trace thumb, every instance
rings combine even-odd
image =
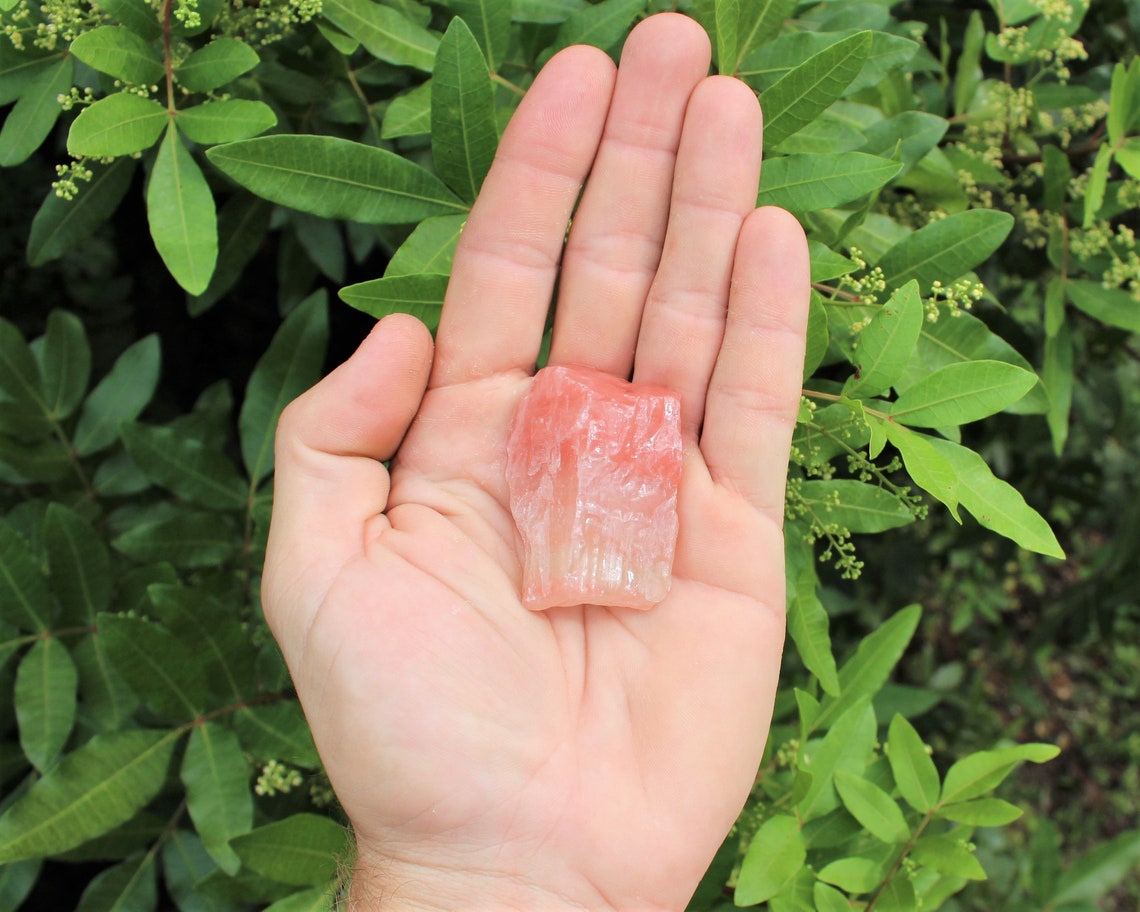
[[[277,426],[274,498],[262,588],[265,616],[287,655],[308,627],[311,615],[339,569],[362,551],[363,525],[386,509],[390,479],[382,463],[393,456],[419,408],[431,368],[433,343],[426,327],[411,315],[393,314],[380,321],[348,360],[286,407]]]

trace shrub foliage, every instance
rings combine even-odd
[[[373,316],[406,310],[435,325],[455,244],[515,104],[553,51],[581,41],[615,52],[636,20],[667,5],[695,16],[711,34],[716,67],[755,88],[765,111],[765,162],[758,203],[788,207],[809,231],[813,287],[807,363],[787,493],[789,660],[769,748],[752,797],[693,900],[691,909],[762,905],[778,911],[935,910],[987,873],[975,852],[975,831],[1014,824],[1023,810],[993,794],[1019,763],[1054,759],[1055,744],[1006,742],[936,760],[916,726],[929,694],[890,682],[921,618],[918,605],[902,606],[848,650],[832,645],[836,588],[865,570],[853,536],[971,523],[1055,563],[1066,554],[1052,526],[995,467],[992,443],[1014,422],[1048,436],[1053,459],[1065,453],[1081,392],[1079,369],[1107,339],[1122,348],[1140,327],[1140,253],[1134,236],[1140,192],[1140,70],[1124,9],[1091,13],[1085,0],[996,0],[974,12],[882,2],[586,0],[0,0],[1,166],[49,159],[58,176],[31,223],[25,254],[32,270],[75,256],[140,191],[150,240],[193,315],[243,306],[234,286],[267,249],[277,257],[282,321],[236,401],[226,383],[207,387],[190,411],[172,416],[156,402],[169,338],[138,337],[97,370],[89,326],[67,309],[45,311],[34,332],[0,317],[0,644],[0,910],[18,909],[44,871],[97,861],[78,909],[156,909],[166,896],[184,912],[268,907],[276,912],[330,908],[349,841],[281,660],[261,618],[257,595],[272,488],[274,424],[284,404],[321,376],[329,334],[329,286],[343,303]],[[1052,882],[1051,909],[1087,908],[1140,858],[1135,830],[1090,853]]]

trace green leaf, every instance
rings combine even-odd
[[[433,92],[431,78],[422,84],[392,99],[384,113],[381,129],[381,138],[386,139],[429,134],[431,130],[431,99]]]
[[[124,731],[96,735],[81,747],[64,757],[59,764],[40,780],[0,818],[0,864],[64,852],[106,832],[127,821],[156,795],[163,785],[179,731],[132,729]]]
[[[40,368],[31,349],[18,329],[11,323],[0,317],[0,382],[0,391],[33,411],[40,412],[47,411]]]
[[[448,283],[448,275],[420,275],[389,276],[345,287],[338,292],[338,296],[347,304],[376,318],[380,318],[394,312],[410,313],[420,319],[433,331],[437,327]]]
[[[1015,365],[1000,361],[984,360],[951,364],[937,370],[902,392],[890,408],[891,419],[908,426],[931,427],[948,427],[976,421],[1000,411],[1022,398],[1037,382],[1036,375]]]
[[[278,420],[285,406],[319,379],[323,366],[329,331],[327,302],[322,294],[311,296],[291,312],[282,323],[270,344],[256,365],[248,383],[239,418],[239,431],[243,461],[252,485],[257,486],[274,468],[274,436]]]
[[[187,646],[158,624],[138,618],[103,613],[98,618],[99,635],[116,671],[153,713],[167,721],[181,722],[196,718],[206,706],[206,685],[201,665]]]
[[[134,420],[152,398],[157,384],[161,359],[158,336],[152,334],[132,344],[117,359],[111,370],[100,382],[85,400],[73,438],[74,449],[82,456],[89,456],[109,446],[118,439],[121,425],[125,422]]]
[[[834,719],[834,723],[822,739],[808,740],[801,748],[798,758],[798,770],[811,776],[810,786],[796,805],[798,815],[805,821],[820,817],[838,806],[839,801],[833,787],[834,774],[838,769],[861,774],[876,744],[876,720],[869,696],[863,695],[846,704],[844,711]],[[818,715],[812,728],[820,728]],[[825,698],[825,701],[835,702],[833,698]]]
[[[131,85],[148,86],[162,80],[165,74],[162,58],[155,46],[124,26],[104,25],[79,34],[70,45],[70,51],[81,61],[94,69]]]
[[[147,187],[146,205],[150,232],[159,253],[172,276],[189,294],[200,294],[207,288],[217,259],[217,219],[213,196],[202,172],[184,145],[177,129],[171,122],[161,144]]]
[[[995,334],[979,319],[961,310],[951,318],[943,308],[937,321],[924,323],[915,354],[904,376],[894,387],[900,392],[947,364],[987,360],[1000,361],[1016,365],[1028,371],[1033,369],[1029,362],[1007,342]],[[1044,412],[1047,400],[1043,388],[1037,385],[1023,398],[1008,408],[1011,413],[1030,411]],[[1039,400],[1042,408],[1034,408]]]
[[[1044,145],[1041,150],[1044,169],[1044,204],[1047,211],[1061,212],[1066,203],[1069,183],[1072,177],[1069,157],[1057,145]]]
[[[879,189],[901,170],[899,162],[860,152],[847,152],[842,154],[824,153],[793,154],[765,161],[757,205],[777,205],[797,213],[807,213],[814,210],[834,207],[862,197]]]
[[[722,72],[735,73],[740,69],[745,59],[754,49],[763,45],[779,33],[785,20],[790,18],[798,4],[797,0],[746,0],[739,12],[738,34],[736,59],[731,62],[731,68],[721,68]]]
[[[82,321],[71,312],[55,309],[49,313],[40,356],[40,372],[42,376],[44,399],[48,414],[54,422],[69,417],[86,393],[91,371],[91,353]]]
[[[445,5],[465,21],[471,30],[485,57],[492,72],[498,71],[499,66],[508,54],[511,36],[511,4],[502,0],[445,0]]]
[[[78,673],[66,647],[55,637],[47,637],[37,641],[21,660],[17,670],[14,693],[14,707],[19,730],[19,741],[25,755],[38,771],[46,771],[66,744],[75,720]]]
[[[10,623],[19,630],[47,634],[51,608],[49,592],[39,562],[25,539],[6,522],[0,519],[0,620]]]
[[[122,438],[127,450],[136,464],[148,478],[190,503],[215,509],[237,509],[246,507],[248,499],[247,486],[228,457],[218,450],[208,446],[198,436],[167,427],[130,423],[123,426]]]
[[[1134,57],[1129,68],[1118,62],[1115,66],[1111,77],[1109,108],[1106,124],[1109,144],[1114,147],[1118,146],[1140,116],[1140,97],[1136,97],[1140,82],[1140,65]]]
[[[824,883],[817,882],[813,888],[813,901],[816,912],[850,912],[852,907],[847,897],[842,893]]]
[[[825,699],[816,728],[825,729],[859,700],[876,694],[887,680],[913,635],[921,615],[921,606],[911,605],[897,612],[861,641],[854,654],[839,670],[840,697]]]
[[[982,795],[997,787],[1009,774],[1020,761],[1043,763],[1053,759],[1061,752],[1054,744],[1029,743],[988,751],[980,751],[962,758],[955,762],[947,772],[943,782],[941,801],[943,805],[962,802]]]
[[[263,912],[334,912],[336,905],[334,891],[330,885],[324,885],[297,892],[278,900],[266,908]]]
[[[62,50],[49,55],[43,56],[17,51],[10,41],[0,42],[0,106],[7,106],[18,100],[29,84],[42,72],[61,60],[66,55]]]
[[[278,703],[247,706],[237,711],[234,716],[234,727],[245,749],[256,758],[265,761],[275,758],[300,767],[313,769],[319,766],[320,762],[308,724],[298,702],[291,700]]]
[[[981,56],[985,41],[986,32],[980,11],[974,10],[971,14],[965,29],[961,52],[958,58],[953,91],[953,110],[956,115],[962,115],[968,110],[982,81]]]
[[[132,857],[101,871],[93,877],[84,890],[75,912],[150,912],[157,907],[157,886],[155,874],[154,856],[149,853],[137,853]]]
[[[935,148],[944,136],[949,125],[945,118],[919,111],[906,111],[872,124],[865,132],[865,143],[860,147],[861,151],[875,155],[886,156],[898,155],[902,162],[908,169]]]
[[[494,91],[486,61],[474,37],[462,19],[454,18],[440,43],[436,54],[430,106],[433,160],[441,177],[464,201],[473,202],[493,159],[498,139],[495,116]]]
[[[91,181],[77,181],[77,192],[73,199],[63,199],[52,190],[48,194],[33,220],[27,244],[27,259],[30,266],[37,267],[59,258],[95,232],[117,208],[130,186],[137,164],[132,158],[119,158],[107,165],[92,161],[86,165],[92,173]]]
[[[855,533],[876,533],[911,523],[915,518],[913,513],[893,494],[879,487],[852,479],[812,480],[803,482],[800,489],[803,501],[816,517],[827,523],[837,523]]]
[[[888,735],[888,757],[895,783],[901,796],[914,809],[923,813],[929,812],[938,802],[940,791],[940,782],[937,770],[927,751],[926,746],[912,725],[900,715],[895,714],[890,724]]]
[[[878,839],[889,844],[904,843],[910,839],[910,827],[896,802],[885,792],[873,783],[857,775],[838,770],[835,774],[835,786],[846,808],[867,831]]]
[[[961,522],[958,510],[959,500],[959,478],[951,463],[933,446],[929,438],[894,422],[881,421],[887,440],[899,451],[908,474],[917,485],[945,505],[957,522]]]
[[[172,636],[187,650],[194,655],[207,690],[217,704],[242,704],[256,688],[256,653],[242,624],[236,623],[233,611],[201,589],[156,582],[147,588],[147,594],[155,613]]]
[[[1098,845],[1072,862],[1058,881],[1050,900],[1059,908],[1066,903],[1095,902],[1107,894],[1124,880],[1140,863],[1140,830],[1132,829]]]
[[[1014,224],[1013,216],[1000,210],[972,209],[937,220],[900,240],[881,257],[877,265],[883,269],[890,292],[913,280],[918,280],[920,292],[926,292],[936,280],[947,286],[985,260],[995,252],[1008,235]]]
[[[431,32],[413,22],[395,9],[367,0],[324,0],[321,10],[323,16],[347,34],[357,39],[371,55],[388,63],[410,66],[426,72],[432,72],[439,39]]]
[[[125,91],[103,97],[82,110],[70,127],[67,142],[68,152],[74,156],[88,156],[98,158],[109,158],[141,152],[153,146],[170,120],[168,110],[156,101]]]
[[[211,101],[180,110],[177,115],[177,128],[191,141],[202,144],[225,143],[249,138],[260,134],[276,125],[277,118],[271,107],[260,101],[232,98],[223,100]]]
[[[913,355],[924,322],[924,308],[917,284],[912,281],[897,290],[875,314],[859,335],[856,350],[856,375],[846,386],[844,391],[847,396],[873,397],[884,393],[897,381]]]
[[[512,19],[517,22],[554,25],[564,22],[571,14],[586,7],[586,0],[511,0]]]
[[[902,877],[896,877],[885,882],[875,904],[875,912],[918,912],[919,909],[915,887],[909,878]]]
[[[1004,826],[1020,818],[1024,814],[1020,808],[1001,799],[990,797],[975,799],[939,807],[936,813],[937,817],[969,826],[989,827]]]
[[[796,818],[785,814],[778,814],[765,821],[753,836],[742,862],[735,889],[735,901],[737,905],[754,905],[771,899],[800,871],[806,859],[806,850],[799,822]]]
[[[831,342],[826,308],[819,293],[813,290],[809,302],[809,317],[807,331],[803,376],[805,381],[812,376],[822,363]]]
[[[835,660],[832,652],[828,615],[817,593],[818,580],[810,550],[789,540],[787,561],[788,631],[806,668],[818,678],[824,691],[834,697],[840,693]]]
[[[1107,144],[1103,144],[1099,148],[1085,188],[1085,192],[1083,204],[1083,222],[1082,227],[1089,228],[1094,222],[1102,206],[1107,186],[1108,171],[1113,159],[1113,149]]]
[[[851,893],[857,894],[873,892],[883,880],[885,874],[882,863],[865,857],[854,856],[838,859],[825,865],[818,873],[819,879],[828,884],[833,884]],[[844,900],[846,912],[850,912],[852,907]]]
[[[50,503],[47,508],[43,530],[43,542],[47,555],[52,587],[68,621],[75,624],[91,624],[99,612],[106,610],[110,606],[113,581],[110,557],[102,539],[87,520],[60,503]]]
[[[1074,346],[1069,324],[1063,323],[1056,334],[1046,339],[1042,376],[1042,380],[1049,397],[1049,408],[1047,416],[1055,456],[1060,457],[1068,435],[1074,380]]]
[[[1140,180],[1140,137],[1130,137],[1115,150],[1114,157],[1117,163],[1132,178]]]
[[[467,218],[466,214],[431,217],[420,222],[393,255],[385,270],[385,277],[422,274],[445,275],[450,273],[454,251]]]
[[[251,830],[253,822],[253,798],[249,786],[250,770],[237,737],[233,732],[216,723],[196,726],[191,734],[181,766],[181,779],[186,788],[187,809],[205,848],[221,869],[234,875],[242,864],[228,841]]]
[[[79,673],[80,714],[84,725],[96,731],[117,731],[139,704],[139,700],[114,668],[98,634],[94,633],[84,637],[74,648],[73,657]]]
[[[1100,283],[1087,280],[1071,279],[1064,284],[1066,294],[1071,303],[1086,314],[1103,323],[1133,332],[1140,332],[1140,304],[1127,292],[1119,289],[1105,288]]]
[[[139,562],[168,562],[177,566],[189,568],[218,566],[233,556],[240,539],[232,540],[233,533],[225,526],[217,513],[186,511],[169,518],[144,522],[115,538],[111,543],[115,549]]]
[[[969,880],[986,880],[986,874],[978,860],[962,842],[948,835],[926,835],[915,842],[911,849],[911,858],[920,864],[932,870],[946,875],[965,878]]]
[[[58,97],[70,90],[73,81],[74,61],[70,56],[64,56],[59,61],[37,73],[24,89],[15,105],[8,114],[0,131],[0,167],[10,167],[24,162],[49,136],[61,112]]]
[[[984,527],[1012,540],[1024,548],[1049,556],[1064,558],[1064,552],[1046,521],[1026,503],[1023,497],[1009,484],[995,477],[980,455],[964,447],[945,440],[930,438],[930,442],[952,466],[959,479],[959,501]]]
[[[602,0],[573,12],[560,26],[550,51],[554,51],[577,44],[588,44],[604,50],[615,48],[627,34],[638,17],[644,13],[647,0]]]
[[[175,81],[182,87],[192,92],[208,92],[221,88],[257,66],[260,61],[257,52],[249,45],[237,38],[221,37],[194,51],[174,70]]]
[[[432,215],[465,211],[466,207],[433,174],[393,152],[329,136],[286,135],[262,137],[215,147],[206,152],[210,161],[233,180],[268,200],[327,218],[338,218],[369,223],[413,223]]]
[[[812,121],[842,95],[863,66],[871,46],[871,33],[864,30],[836,43],[814,55],[784,75],[761,95],[761,104],[765,112],[765,146],[775,149],[784,140]]]
[[[750,52],[741,64],[737,74],[758,91],[764,91],[806,59],[864,30],[852,29],[829,31],[790,30]],[[919,51],[919,45],[910,39],[880,31],[873,31],[867,57],[844,92],[849,95],[878,84],[888,75],[906,64]],[[862,123],[858,125],[861,133],[869,124]],[[857,148],[864,141],[860,138],[851,148]]]
[[[326,884],[335,874],[339,863],[349,848],[349,840],[343,827],[326,817],[301,812],[232,839],[231,844],[243,863],[252,870],[278,882],[303,886]]]
[[[188,304],[189,313],[195,317],[208,310],[234,286],[248,264],[260,249],[268,230],[271,215],[274,207],[266,201],[247,193],[239,191],[230,195],[218,213],[219,254],[209,287],[201,295],[192,297]]]
[[[0,911],[5,912],[17,912],[35,886],[43,865],[43,859],[36,858],[14,863],[0,867]]]
[[[197,889],[199,883],[219,870],[196,835],[186,830],[179,829],[170,832],[162,846],[161,858],[165,885],[180,912],[239,912],[240,908],[237,903],[233,903],[207,895]]]
[[[144,39],[153,40],[161,36],[162,28],[157,10],[149,5],[145,0],[100,0],[99,7],[122,25],[130,29]]]
[[[717,72],[726,75],[732,75],[738,62],[739,30],[741,15],[740,0],[710,0],[712,8],[712,17],[710,33],[713,40]]]

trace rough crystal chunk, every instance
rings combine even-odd
[[[532,609],[585,604],[645,609],[659,603],[668,594],[678,529],[677,499],[682,463],[678,397],[666,388],[634,384],[595,370],[554,365],[540,370],[517,410],[509,436],[507,475],[511,510],[523,544],[523,601]]]

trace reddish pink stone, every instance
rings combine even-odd
[[[678,397],[663,387],[637,385],[592,369],[557,366],[539,370],[515,415],[507,446],[510,506],[523,543],[523,600],[532,610],[592,603],[612,607],[650,608],[664,599],[670,588],[672,563],[678,531],[677,496],[682,464]]]

